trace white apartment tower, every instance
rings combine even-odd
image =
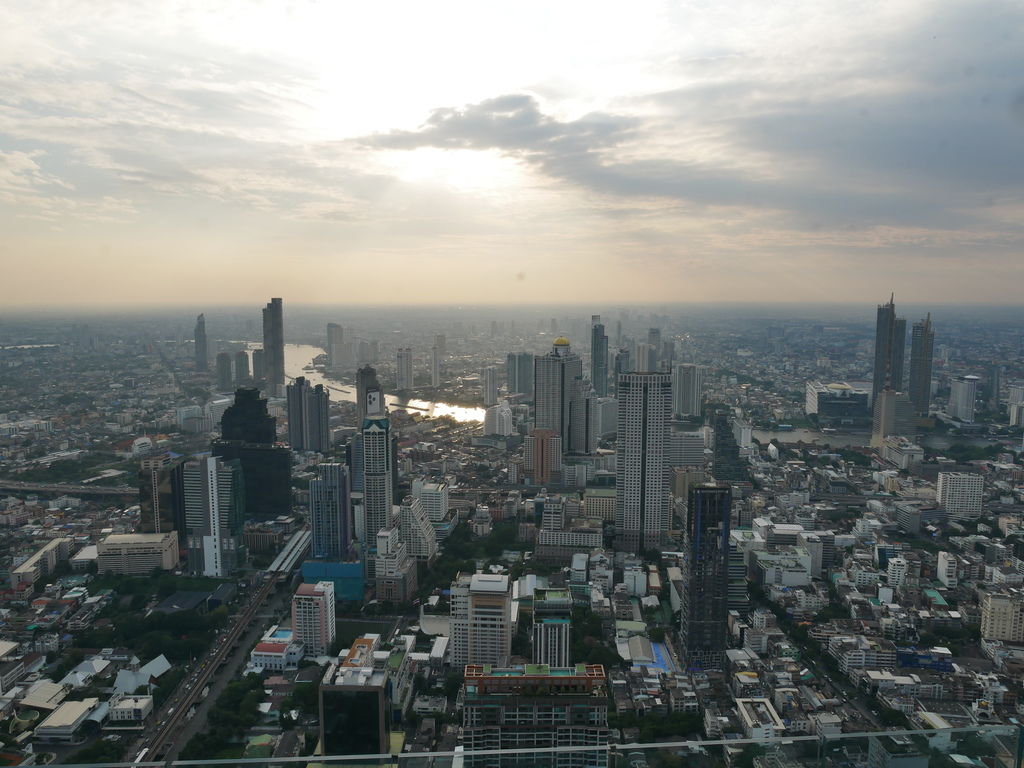
[[[983,597],[981,609],[981,635],[983,639],[1000,640],[1016,643],[1024,642],[1024,590],[1012,589],[1006,592],[999,593],[987,592]]]
[[[227,461],[214,457],[208,457],[187,463],[183,467],[183,487],[188,567],[192,574],[218,578],[230,577],[244,556],[241,538],[245,516],[245,492],[241,465],[238,460]]]
[[[981,516],[984,492],[984,480],[981,475],[969,473],[939,472],[938,477],[936,502],[945,509],[950,518],[954,520],[975,519]]]
[[[451,662],[454,668],[461,668],[467,664],[490,664],[496,666],[506,666],[511,653],[512,624],[510,583],[508,575],[477,574],[458,574],[451,588],[451,615],[450,622]]]
[[[399,520],[401,539],[404,543],[410,556],[419,561],[431,562],[436,558],[438,550],[435,532],[427,513],[420,500],[412,496],[408,496],[404,499],[400,509]]]
[[[442,522],[447,516],[449,509],[449,486],[445,481],[435,482],[430,482],[423,479],[415,479],[412,484],[412,496],[419,500],[428,517],[431,522]]]
[[[621,549],[638,553],[661,545],[670,525],[670,503],[668,441],[672,407],[671,376],[666,373],[628,373],[619,376],[617,393],[619,399],[616,464],[616,528]]]
[[[304,644],[308,656],[320,656],[329,654],[336,637],[336,610],[334,584],[329,581],[323,581],[313,584],[300,584],[292,599],[292,621],[293,639]]]

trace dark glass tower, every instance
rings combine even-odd
[[[249,364],[249,356],[247,350],[240,350],[235,353],[234,361],[235,363],[235,379],[236,385],[241,385],[248,381],[250,377]]]
[[[226,352],[221,352],[217,354],[215,362],[217,385],[218,392],[225,393],[230,392],[233,386],[232,371],[232,362],[230,353]]]
[[[906,329],[906,319],[897,317],[893,297],[892,296],[889,303],[878,306],[877,313],[872,396],[873,400],[887,386],[896,391],[903,391],[903,377]]]
[[[259,396],[258,390],[251,388],[241,388],[236,391],[234,404],[225,411],[221,423],[222,439],[213,443],[212,452],[214,456],[240,461],[245,485],[245,509],[248,516],[255,519],[268,519],[289,513],[291,509],[291,453],[289,449],[275,445],[276,438],[275,419],[268,412],[266,399]]]
[[[909,382],[909,394],[915,413],[922,415],[927,415],[929,411],[933,356],[934,333],[929,314],[926,318],[913,324],[912,331]]]
[[[199,372],[206,372],[208,369],[208,349],[204,314],[198,314],[194,331],[195,351],[195,369]]]
[[[265,371],[267,390],[270,395],[276,397],[282,395],[285,381],[284,358],[283,306],[281,298],[272,298],[263,310],[263,342]]]
[[[608,393],[608,338],[605,332],[605,327],[601,322],[600,315],[593,315],[592,320],[591,351],[591,379],[594,389],[598,396],[605,397]]]
[[[729,553],[731,490],[728,486],[702,484],[692,486],[689,490],[685,531],[685,558],[680,630],[683,661],[689,669],[722,669],[728,644]]]

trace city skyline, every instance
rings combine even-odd
[[[362,30],[394,27],[392,12],[383,8],[206,6],[8,8],[0,38],[4,93],[0,103],[0,193],[6,275],[21,290],[9,306],[28,306],[43,288],[51,301],[105,307],[134,302],[154,306],[179,300],[247,304],[276,293],[302,305],[337,301],[335,286],[349,284],[375,262],[416,280],[392,279],[388,299],[398,305],[560,300],[568,282],[594,302],[814,300],[827,292],[837,303],[878,301],[877,274],[908,304],[960,301],[1011,303],[1024,266],[1019,259],[1021,93],[1013,84],[1024,10],[1009,3],[874,3],[855,16],[841,4],[717,5],[634,9],[566,4],[556,11],[538,6],[403,8],[404,23],[382,44]],[[345,298],[351,303],[380,303],[372,292]]]

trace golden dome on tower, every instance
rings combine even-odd
[[[561,336],[557,338],[553,341],[554,346],[571,346],[569,341],[565,336]]]

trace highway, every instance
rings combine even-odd
[[[293,554],[279,571],[266,571],[264,580],[255,587],[255,592],[241,609],[234,623],[215,639],[214,643],[204,656],[192,668],[188,677],[183,680],[155,718],[155,727],[135,744],[128,756],[135,761],[145,762],[164,759],[170,754],[175,755],[184,745],[183,735],[189,710],[201,700],[204,688],[209,685],[213,688],[219,670],[238,650],[237,646],[244,640],[253,639],[246,636],[260,609],[278,586],[281,578],[289,578],[299,558]],[[217,695],[211,690],[210,697]],[[308,547],[308,536],[305,541]]]
[[[26,491],[61,494],[76,495],[109,496],[138,496],[140,490],[135,486],[107,486],[88,484],[24,482],[0,478],[0,490],[13,491]]]

